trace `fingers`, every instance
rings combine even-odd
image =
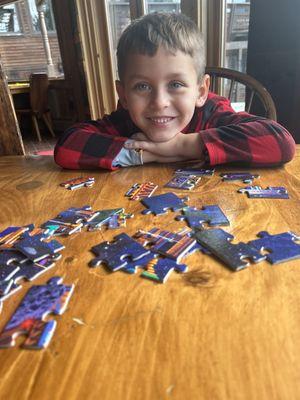
[[[134,134],[130,137],[130,139],[139,140],[137,141],[145,140],[143,141],[148,140],[147,136],[144,133],[140,132],[138,132]]]
[[[128,139],[124,144],[124,147],[128,149],[139,149],[151,151],[152,150],[155,148],[155,144],[154,144],[150,142],[135,140]]]

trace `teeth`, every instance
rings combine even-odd
[[[163,118],[151,118],[151,120],[157,123],[166,123],[170,121],[171,120],[173,119],[170,117],[165,118],[167,117]]]

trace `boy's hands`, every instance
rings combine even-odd
[[[130,149],[140,149],[144,150],[143,157],[143,162],[171,162],[196,159],[199,160],[203,159],[204,144],[199,133],[184,134],[180,132],[168,141],[162,142],[153,142],[148,139],[145,134],[141,133],[134,134],[131,138],[132,140],[127,142],[123,147]]]

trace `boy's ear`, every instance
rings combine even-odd
[[[117,80],[115,82],[116,89],[119,99],[120,102],[123,108],[127,109],[127,103],[125,94],[125,90],[123,85],[121,81]]]
[[[199,94],[198,98],[196,102],[196,107],[202,107],[204,104],[206,102],[209,90],[210,82],[210,76],[206,74],[205,74],[202,80],[201,84],[199,84]]]

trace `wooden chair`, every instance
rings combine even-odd
[[[41,136],[38,124],[38,119],[43,119],[52,136],[55,137],[55,134],[53,130],[51,121],[50,112],[48,105],[48,89],[49,83],[47,74],[43,73],[34,73],[30,75],[30,109],[16,109],[16,112],[19,119],[22,114],[30,114],[32,119],[33,124],[39,141],[41,141]]]
[[[228,93],[223,94],[231,101],[235,90],[236,90],[237,84],[239,83],[245,86],[246,90],[246,102],[245,111],[251,112],[251,108],[253,104],[253,99],[256,97],[259,101],[263,107],[265,112],[263,116],[276,121],[277,117],[276,108],[273,100],[270,94],[264,86],[255,79],[247,74],[237,71],[225,68],[215,67],[207,67],[206,72],[211,78],[211,83],[210,90],[216,93],[220,93],[220,87],[221,87],[219,78],[226,79],[230,81],[230,85]]]

